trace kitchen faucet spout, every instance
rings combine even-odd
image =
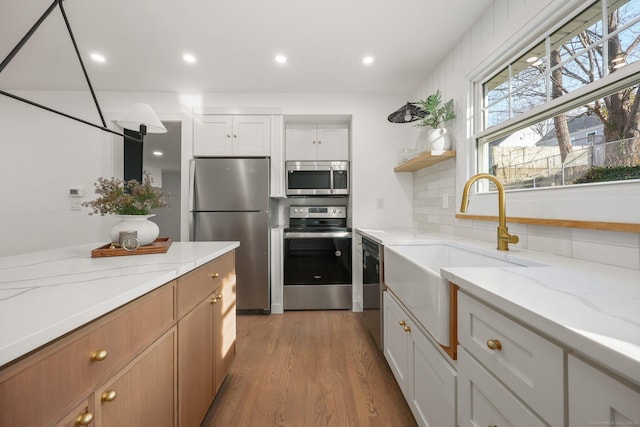
[[[469,192],[473,183],[481,179],[488,179],[494,183],[498,192],[498,196],[499,224],[497,230],[497,250],[509,251],[508,243],[516,244],[519,240],[518,236],[509,234],[506,222],[506,207],[504,186],[500,180],[494,176],[486,173],[482,173],[473,176],[467,181],[463,190],[461,206],[460,210],[463,214],[467,211],[469,199]]]

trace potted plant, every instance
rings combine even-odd
[[[429,95],[425,100],[421,100],[414,104],[426,114],[420,121],[416,122],[415,126],[420,127],[430,127],[433,129],[428,129],[422,132],[424,150],[440,151],[450,149],[450,140],[446,129],[441,126],[446,122],[455,119],[454,100],[452,99],[443,104],[441,90],[437,90],[435,94]]]
[[[165,198],[170,193],[163,192],[161,188],[152,186],[153,181],[149,173],[144,171],[142,183],[136,180],[125,181],[115,178],[107,179],[100,177],[95,184],[95,191],[100,197],[91,201],[82,203],[82,206],[91,208],[89,215],[98,214],[102,215],[113,214],[122,219],[110,229],[110,238],[113,243],[119,243],[119,235],[121,231],[136,231],[139,244],[144,245],[154,242],[159,234],[159,227],[148,219],[156,215],[150,213],[151,209],[168,206]]]

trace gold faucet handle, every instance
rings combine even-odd
[[[509,234],[507,226],[498,226],[498,245],[497,249],[507,251],[509,250],[508,244],[510,243],[515,244],[519,242],[519,238],[517,235],[513,235]]]

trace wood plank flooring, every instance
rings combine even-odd
[[[202,427],[227,426],[337,426],[416,426],[415,421],[383,356],[376,348],[373,340],[361,324],[360,314],[347,311],[288,311],[281,315],[239,315],[237,321],[237,357],[225,382],[203,422]]]

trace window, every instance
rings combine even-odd
[[[600,0],[592,3],[558,28],[554,28],[541,40],[494,73],[482,83],[482,122],[478,140],[479,170],[499,176],[507,189],[535,188],[607,181],[640,179],[640,0]]]

